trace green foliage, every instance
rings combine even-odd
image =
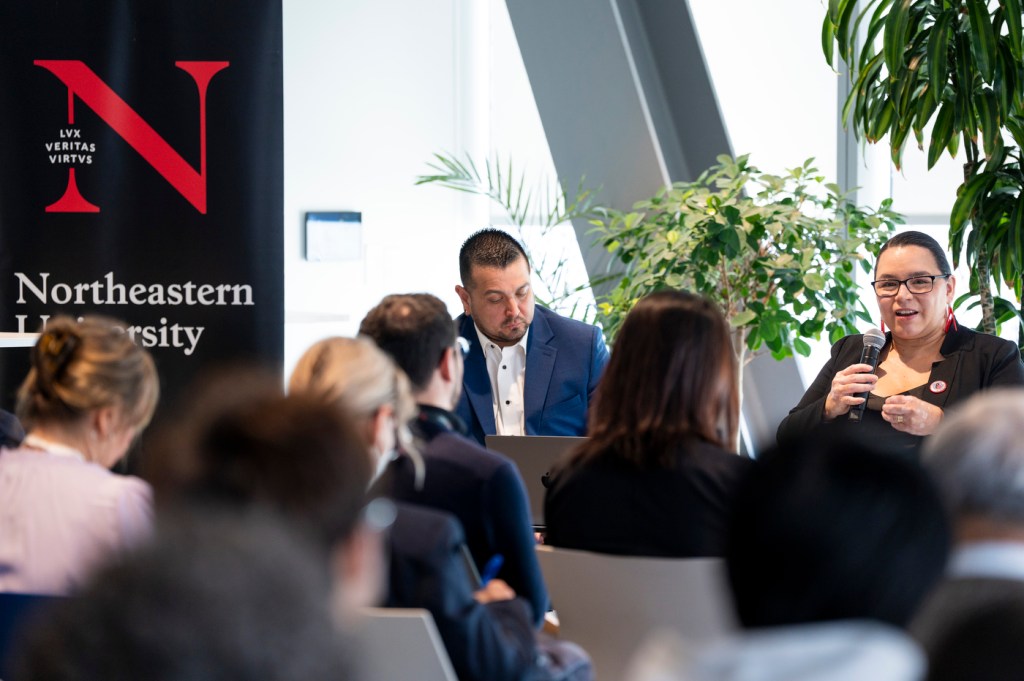
[[[673,184],[649,200],[635,204],[633,212],[608,211],[605,219],[595,221],[597,235],[625,270],[619,285],[599,304],[606,335],[611,339],[630,309],[641,297],[665,287],[702,292],[719,303],[733,328],[734,348],[741,366],[764,347],[776,358],[811,353],[807,338],[819,339],[824,333],[833,341],[856,330],[856,319],[870,320],[853,277],[857,266],[870,273],[874,256],[902,218],[891,210],[887,199],[877,211],[854,206],[835,184],[826,183],[810,160],[780,176],[762,172],[748,163],[748,157],[719,156],[718,163],[693,182]]]
[[[962,250],[973,270],[971,296],[980,296],[985,330],[993,333],[1007,301],[992,297],[991,284],[1008,284],[1020,301],[1024,264],[1020,228],[1024,220],[1020,150],[1024,140],[1024,47],[1021,0],[867,0],[856,10],[857,0],[831,0],[822,28],[823,53],[834,68],[837,58],[848,66],[852,87],[842,112],[843,124],[852,124],[855,134],[873,144],[888,135],[892,161],[899,170],[905,144],[911,131],[923,151],[925,125],[932,124],[927,153],[928,168],[932,168],[945,151],[955,157],[962,143],[966,156],[964,178],[951,216],[950,235],[954,264],[958,264]]]
[[[959,147],[959,137],[977,143],[980,134],[985,155],[991,158],[999,142],[1001,126],[1019,111],[1024,89],[1020,0],[868,0],[855,15],[856,0],[834,0],[824,20],[822,34],[825,57],[835,67],[837,57],[848,66],[853,87],[842,111],[844,125],[852,122],[855,133],[873,144],[888,134],[894,164],[900,169],[903,147],[912,131],[920,148],[924,149],[924,127],[935,117],[927,154],[930,169],[945,150],[954,156]],[[865,19],[865,40],[858,39]]]

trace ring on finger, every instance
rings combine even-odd
[[[897,415],[894,422],[902,424],[904,422],[904,418],[902,414],[901,415]]]

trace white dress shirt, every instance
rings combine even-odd
[[[524,387],[525,379],[526,352],[529,329],[515,346],[500,347],[488,338],[474,325],[485,357],[488,376],[490,381],[496,428],[496,435],[525,435]]]

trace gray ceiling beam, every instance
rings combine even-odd
[[[674,181],[692,180],[721,154],[733,154],[688,4],[683,0],[506,0],[514,29],[558,176],[569,183],[585,176],[587,186],[600,188],[599,201],[611,207],[624,210]],[[751,442],[760,443],[774,440],[775,425],[804,392],[796,366],[792,360],[783,363],[758,361],[746,368],[744,384],[744,413]],[[608,272],[610,257],[594,240],[589,223],[573,224],[587,269],[592,279]]]

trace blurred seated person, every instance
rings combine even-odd
[[[617,335],[611,359],[596,394],[589,421],[588,440],[557,466],[545,499],[546,543],[554,546],[623,555],[678,557],[719,556],[724,552],[727,520],[738,478],[751,462],[735,453],[738,418],[738,393],[736,367],[727,322],[714,303],[698,295],[679,291],[662,291],[643,298],[629,313]]]
[[[865,402],[861,394],[868,393],[861,425],[894,446],[914,454],[941,422],[946,409],[979,391],[996,386],[1024,386],[1024,365],[1016,343],[959,326],[954,316],[955,280],[943,249],[933,238],[921,232],[909,231],[894,235],[880,250],[872,283],[886,340],[879,354],[877,370],[872,373],[870,365],[859,363],[864,347],[863,334],[850,335],[833,344],[831,357],[799,402],[779,426],[777,438],[783,444],[822,423],[848,422],[850,410]]]
[[[568,646],[538,646],[533,631],[534,614],[529,603],[518,596],[502,579],[493,579],[481,587],[473,582],[464,557],[465,537],[460,523],[450,514],[401,503],[390,536],[391,560],[386,605],[392,607],[420,607],[431,611],[460,680],[552,679],[571,665],[585,666],[585,657]],[[371,453],[374,470],[382,470],[381,460],[393,459],[398,442],[406,454],[413,456],[413,487],[423,488],[431,471],[424,469],[417,450],[408,439],[407,424],[413,412],[408,380],[392,360],[369,339],[330,338],[312,345],[300,359],[288,384],[291,395],[309,397],[342,412],[354,414],[364,449]]]
[[[109,470],[125,455],[134,438],[148,424],[157,403],[159,391],[157,374],[150,354],[140,347],[112,320],[87,316],[80,321],[62,315],[51,319],[31,352],[31,369],[18,391],[18,415],[28,434],[17,449],[0,449],[0,591],[45,594],[69,594],[99,562],[147,535],[151,524],[151,495],[149,486],[138,478],[116,475]]]
[[[978,394],[952,410],[926,445],[922,453],[922,462],[938,483],[953,517],[956,541],[946,576],[926,602],[911,630],[931,656],[940,653],[944,631],[977,611],[1009,599],[1024,601],[1024,390],[1006,388]]]
[[[711,647],[664,646],[658,653],[664,663],[659,671],[648,669],[636,679],[675,678],[708,681],[741,678],[753,681],[775,679],[907,681],[923,678],[925,656],[904,631],[923,600],[942,574],[950,543],[950,530],[941,497],[929,477],[918,465],[843,428],[809,434],[786,449],[764,452],[740,484],[730,524],[725,563],[738,619],[746,632]]]
[[[266,681],[355,681],[356,653],[332,621],[329,606],[330,587],[325,564],[288,528],[263,515],[244,518],[205,517],[190,524],[161,525],[156,540],[96,573],[80,593],[42,614],[22,647],[20,666],[11,679],[62,681],[194,681],[198,679],[260,679]]]
[[[531,603],[535,625],[540,624],[547,609],[547,594],[536,555],[526,491],[515,464],[502,455],[488,450],[466,437],[465,425],[453,411],[462,389],[463,353],[457,342],[452,319],[442,301],[431,294],[388,295],[366,315],[360,326],[360,334],[375,341],[409,378],[418,410],[410,426],[426,467],[425,484],[417,487],[413,460],[402,455],[391,462],[375,489],[392,498],[452,513],[461,523],[477,570],[482,572],[494,555],[501,555],[504,561],[497,575]],[[321,376],[352,373],[340,363],[323,366]]]

